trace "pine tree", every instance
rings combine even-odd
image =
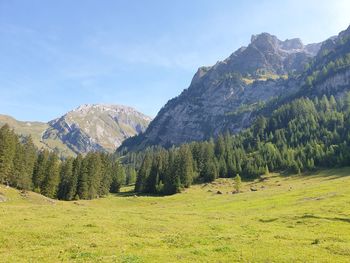
[[[35,164],[37,156],[37,150],[34,144],[31,136],[28,136],[24,141],[24,145],[25,159],[24,157],[25,167],[24,175],[22,178],[21,187],[26,190],[28,190],[32,189],[33,185],[32,180],[34,169]]]
[[[99,192],[102,176],[102,164],[101,159],[98,153],[88,153],[86,157],[88,160],[88,175],[87,179],[88,187],[88,199],[93,199],[99,197]]]
[[[217,166],[216,165],[215,160],[209,160],[209,161],[205,163],[204,171],[203,173],[203,177],[205,182],[210,182],[215,180],[218,176]]]
[[[32,142],[30,137],[24,139],[23,144],[17,139],[16,146],[16,152],[13,161],[13,169],[9,178],[10,185],[19,189],[28,190],[32,189],[32,179],[33,171],[36,155],[35,147]]]
[[[138,173],[136,182],[135,187],[135,192],[144,192],[146,185],[147,179],[150,173],[152,164],[152,158],[150,153],[147,153],[145,157]]]
[[[34,191],[40,193],[42,188],[43,184],[46,174],[47,166],[49,158],[49,153],[47,150],[43,150],[39,152],[37,159],[35,163],[33,173],[33,178],[32,176]]]
[[[101,153],[100,155],[102,163],[102,176],[99,193],[99,196],[107,196],[110,191],[111,186],[112,182],[113,167],[113,163],[114,161],[112,156],[105,154]]]
[[[17,136],[14,133],[6,123],[5,125],[0,128],[0,183],[8,183],[9,178],[13,169],[13,164],[14,166],[13,160],[15,156],[16,152],[16,144],[18,140]]]
[[[179,175],[176,172],[177,168],[176,166],[177,164],[175,160],[176,158],[174,150],[170,150],[168,157],[168,168],[165,175],[164,182],[163,193],[169,195],[174,194],[180,192],[181,188],[181,183]]]
[[[115,163],[114,161],[112,172],[112,183],[110,188],[110,192],[114,193],[118,193],[119,192],[122,185],[125,180],[125,170],[123,166],[118,162],[120,161],[116,161]]]
[[[238,193],[240,192],[242,183],[241,182],[241,178],[238,173],[234,179],[234,187],[236,192]]]
[[[88,171],[89,159],[86,157],[82,159],[79,171],[78,179],[77,192],[77,198],[74,199],[88,199],[89,194],[88,193],[88,177],[89,169]]]
[[[67,194],[67,198],[68,200],[79,199],[78,188],[78,182],[81,171],[81,170],[83,159],[81,155],[82,154],[78,154],[76,158],[74,159],[72,167],[72,173],[71,186]]]
[[[222,157],[220,157],[219,162],[219,177],[227,177],[228,175],[228,173],[226,163],[224,158]]]
[[[225,149],[226,149],[225,145],[225,141],[223,136],[221,135],[219,135],[215,144],[215,154],[217,158],[220,158],[225,156]]]
[[[54,153],[50,153],[49,156],[46,167],[45,173],[45,177],[43,181],[41,189],[41,193],[46,196],[51,198],[55,198],[58,188],[59,183],[60,175],[59,176],[60,170],[59,161],[57,155]]]
[[[60,176],[60,183],[58,188],[57,197],[59,199],[67,200],[71,200],[71,196],[70,194],[74,186],[72,181],[73,177],[73,162],[74,160],[71,156],[61,163]]]
[[[125,184],[127,185],[131,185],[135,183],[136,181],[137,174],[135,168],[131,166],[127,166],[126,173],[126,180]]]
[[[179,150],[175,161],[177,170],[176,168],[175,174],[176,172],[180,178],[181,183],[184,187],[188,187],[192,184],[194,176],[193,163],[192,153],[191,152],[189,146],[185,144],[181,146]]]

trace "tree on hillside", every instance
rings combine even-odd
[[[15,156],[16,152],[16,144],[18,140],[18,138],[6,123],[5,125],[0,128],[0,183],[8,183],[8,180],[11,175],[11,173],[13,170],[13,164],[14,166],[13,160]]]
[[[122,185],[125,181],[125,170],[123,166],[121,165],[119,161],[115,161],[113,164],[112,169],[112,182],[110,188],[110,192],[114,193],[118,193],[119,192]]]
[[[27,190],[31,190],[32,186],[32,179],[35,161],[36,159],[36,150],[31,138],[32,137],[26,137],[21,143],[18,139],[16,143],[16,148],[15,155],[13,161],[13,168],[9,177],[9,181],[10,185],[19,189]]]
[[[73,180],[73,164],[74,160],[71,156],[61,163],[60,176],[60,183],[58,188],[57,197],[59,199],[67,200],[71,200],[71,193],[73,185],[72,178]]]
[[[241,176],[240,178],[239,174],[237,174],[234,179],[234,188],[237,193],[239,193],[241,189],[242,182],[241,181]]]
[[[43,181],[41,189],[41,193],[46,196],[51,198],[55,198],[57,193],[60,177],[60,166],[59,162],[58,157],[55,153],[50,153],[49,156],[46,167],[45,173],[45,177]]]
[[[126,180],[125,184],[128,185],[134,184],[136,181],[137,174],[135,168],[131,166],[127,166],[126,171]]]
[[[49,158],[49,154],[50,155],[48,150],[43,150],[39,152],[39,153],[34,166],[33,177],[32,176],[34,191],[40,193],[42,188],[43,184],[46,174],[47,166]]]
[[[144,192],[146,186],[146,182],[151,170],[152,164],[152,158],[150,153],[147,153],[143,161],[139,171],[138,174],[135,186],[135,192]]]
[[[89,162],[88,158],[85,157],[81,162],[80,169],[78,177],[77,192],[77,198],[82,199],[88,199],[88,173],[89,173],[88,169]]]

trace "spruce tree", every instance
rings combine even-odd
[[[234,179],[234,187],[236,192],[238,193],[240,192],[242,183],[241,182],[241,178],[239,174],[237,174]]]
[[[152,157],[150,153],[147,153],[145,157],[138,173],[136,182],[135,187],[135,192],[144,192],[146,185],[147,179],[150,173],[152,164]]]
[[[88,199],[88,180],[89,166],[88,168],[89,163],[89,159],[86,157],[82,159],[79,171],[77,189],[77,197],[74,199]]]
[[[71,186],[67,194],[67,198],[68,200],[79,199],[78,188],[78,182],[81,171],[82,163],[83,159],[81,154],[78,154],[76,158],[74,159],[72,167],[72,173]]]
[[[34,191],[40,193],[42,188],[43,184],[46,174],[47,166],[49,158],[49,154],[48,150],[43,150],[39,152],[39,153],[35,163],[33,173],[33,178],[32,176]]]
[[[0,183],[8,183],[9,178],[13,169],[13,165],[14,165],[13,161],[16,153],[16,144],[18,140],[17,136],[14,133],[6,123],[5,125],[0,128]]]
[[[46,167],[45,173],[45,177],[43,181],[41,189],[41,193],[46,196],[51,198],[55,198],[57,193],[60,177],[59,172],[60,174],[60,166],[59,162],[58,157],[55,153],[50,153],[49,156]]]
[[[70,157],[61,163],[60,176],[60,183],[58,188],[57,197],[59,199],[67,200],[71,200],[71,196],[70,194],[74,186],[72,181],[73,177],[73,164],[74,158]]]
[[[115,161],[113,164],[112,169],[112,182],[110,188],[110,192],[114,193],[118,193],[119,192],[122,185],[125,180],[125,170],[123,166],[121,165],[119,161]]]

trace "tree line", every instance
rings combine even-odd
[[[101,197],[106,195],[110,192],[114,193],[119,192],[121,185],[134,183],[136,179],[136,171],[130,166],[125,168],[114,155],[98,152],[90,152],[86,156],[78,155],[75,158],[71,157],[61,160],[56,153],[45,150],[38,151],[34,145],[31,137],[22,137],[17,135],[7,124],[0,128],[0,183],[6,184],[13,187],[24,190],[32,190],[51,198],[56,198],[64,200],[91,199]]]
[[[350,164],[350,93],[346,93],[343,98],[336,100],[333,96],[310,99],[306,98],[297,99],[278,108],[268,117],[258,116],[250,128],[236,135],[225,134],[220,136],[216,139],[203,142],[193,142],[168,149],[156,148],[148,149],[146,153],[142,153],[143,161],[139,168],[135,188],[137,192],[153,194],[174,194],[195,183],[212,181],[218,177],[234,177],[239,174],[246,179],[256,178],[271,171],[287,171],[291,173],[299,173],[321,167],[345,166]]]

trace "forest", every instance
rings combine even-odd
[[[312,100],[308,98],[300,98],[281,106],[268,117],[258,116],[251,128],[247,129],[236,135],[225,134],[219,135],[217,139],[204,142],[194,142],[169,149],[168,150],[155,148],[143,153],[144,157],[139,169],[135,188],[136,192],[167,195],[177,193],[195,183],[210,182],[218,178],[241,176],[244,180],[250,180],[272,171],[299,174],[305,171],[311,171],[317,168],[337,167],[349,165],[350,161],[350,93],[346,93],[343,97],[337,100],[332,96],[328,97],[324,95],[320,98],[316,97]],[[133,156],[133,160],[138,159]]]
[[[167,149],[157,147],[149,148],[137,153],[128,153],[124,156],[95,152],[90,152],[84,156],[70,157],[61,160],[56,153],[36,149],[30,137],[22,137],[15,134],[7,124],[0,129],[0,182],[22,190],[32,190],[51,198],[66,200],[91,199],[118,192],[122,185],[135,184],[135,193],[166,195],[178,193],[196,183],[210,182],[218,178],[227,178],[239,176],[244,180],[250,180],[271,172],[299,173],[323,167],[347,166],[350,162],[350,93],[346,93],[343,97],[337,100],[332,96],[328,97],[324,95],[320,98],[300,98],[283,105],[276,110],[268,117],[258,116],[250,128],[235,135],[227,133],[204,142],[194,142]]]
[[[78,154],[76,158],[71,157],[61,160],[55,152],[50,152],[47,150],[40,150],[36,149],[32,141],[31,137],[22,137],[17,135],[7,124],[0,128],[0,182],[7,185],[26,191],[31,190],[44,195],[50,198],[55,198],[66,200],[91,199],[104,196],[110,193],[115,193],[119,191],[121,185],[133,183],[136,176],[135,172],[131,167],[124,168],[116,157],[110,154],[95,152],[91,152],[84,156]]]

